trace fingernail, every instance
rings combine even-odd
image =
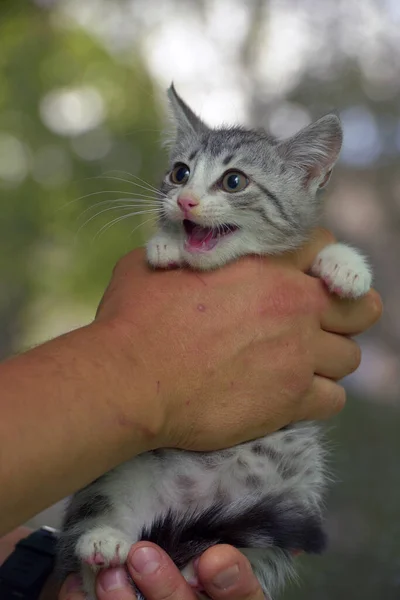
[[[66,585],[66,589],[67,593],[78,591],[81,591],[83,585],[82,578],[78,575],[71,575],[67,580]]]
[[[132,557],[130,561],[135,571],[142,575],[147,575],[155,573],[159,567],[161,563],[161,555],[155,548],[151,547],[141,547],[134,552]]]
[[[239,578],[239,574],[240,574],[238,565],[235,565],[223,571],[222,571],[215,576],[212,581],[213,585],[218,588],[223,590],[227,589],[231,587],[238,582]]]
[[[128,586],[128,581],[126,572],[124,568],[120,567],[108,569],[100,572],[98,579],[100,585],[105,592],[121,589]]]

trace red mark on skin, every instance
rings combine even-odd
[[[195,272],[195,276],[203,283],[203,285],[207,286],[207,284],[204,280],[204,279],[201,278],[199,274]]]
[[[135,420],[129,418],[123,414],[119,414],[116,419],[117,423],[122,427],[129,427],[133,431],[137,431],[146,438],[153,439],[155,435],[154,431],[138,422],[134,421]]]
[[[197,307],[199,311],[203,312],[207,309],[206,308],[203,304],[199,304]]]
[[[190,404],[190,400],[186,400],[185,404],[187,405],[185,406],[189,406]]]
[[[122,414],[117,417],[117,423],[122,427],[134,427],[135,423],[129,419],[129,418]]]
[[[233,388],[234,387],[234,383],[232,380],[230,383],[230,387]]]
[[[158,379],[157,384],[157,394],[159,394],[160,390],[160,382]]]

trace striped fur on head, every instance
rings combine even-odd
[[[317,192],[328,180],[341,148],[342,130],[338,116],[328,115],[311,124],[289,139],[278,141],[261,129],[247,129],[240,127],[209,128],[185,103],[172,85],[168,92],[174,128],[173,136],[169,139],[170,165],[161,186],[161,191],[165,196],[160,215],[160,227],[185,237],[182,211],[178,204],[178,196],[194,196],[199,202],[192,219],[197,226],[234,230],[233,234],[221,236],[211,252],[182,252],[183,262],[200,269],[216,268],[244,254],[275,254],[301,246],[321,217],[322,204]],[[226,192],[220,185],[223,174],[230,170],[242,172],[248,181],[247,188],[234,193]],[[189,167],[190,175],[185,184],[177,185],[171,181],[171,171],[179,162]]]

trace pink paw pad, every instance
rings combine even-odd
[[[330,276],[324,276],[323,279],[324,282],[328,287],[332,285],[332,280]]]
[[[94,554],[89,557],[85,559],[85,562],[90,565],[101,566],[105,564],[106,562],[103,555],[99,552],[95,552]]]
[[[331,290],[336,294],[339,295],[343,295],[343,289],[339,287],[335,287]]]

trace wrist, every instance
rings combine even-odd
[[[34,598],[38,600],[54,600],[57,596],[60,588],[60,584],[53,572],[53,567],[55,559],[55,544],[57,538],[51,529],[45,527],[34,532],[29,528],[21,526],[0,538],[0,579],[1,597],[28,599]]]
[[[120,426],[126,431],[129,444],[135,446],[130,450],[137,454],[162,446],[165,417],[165,398],[161,391],[161,382],[157,377],[154,362],[146,360],[143,356],[141,342],[142,334],[136,334],[132,330],[132,326],[116,318],[106,320],[96,321],[89,326],[96,330],[108,352],[107,362],[114,388],[114,393],[119,397],[117,419]]]
[[[0,537],[0,565],[2,565],[9,556],[15,549],[17,543],[22,539],[28,536],[32,531],[32,530],[26,527],[20,526],[22,527],[18,527],[4,536]]]
[[[15,448],[15,438],[19,440],[19,453],[11,452],[1,466],[2,483],[9,493],[0,497],[0,535],[9,531],[47,507],[76,491],[111,469],[148,449],[157,447],[159,420],[154,397],[148,392],[140,364],[135,362],[120,329],[109,324],[95,322],[37,347],[0,365],[2,385],[2,404],[3,418],[0,422],[0,437],[5,448]],[[24,453],[29,460],[20,460]]]

